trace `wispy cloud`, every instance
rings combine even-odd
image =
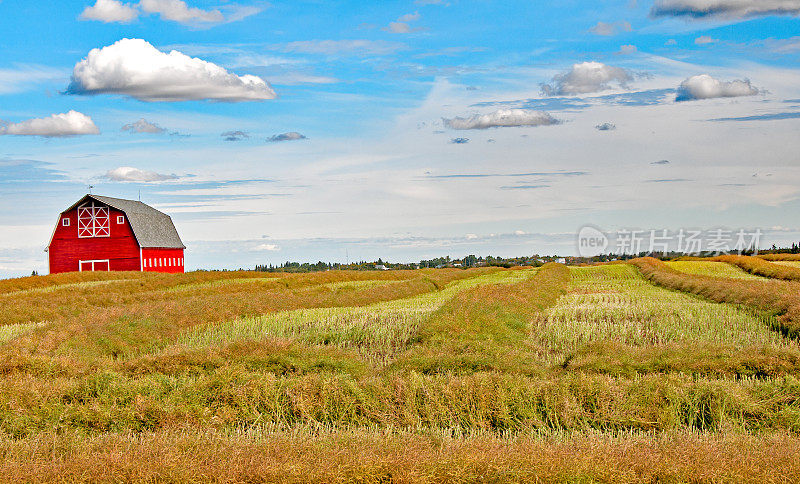
[[[588,172],[580,171],[560,171],[558,172],[540,172],[510,173],[506,174],[500,173],[487,173],[465,174],[453,174],[437,175],[429,174],[425,178],[438,179],[474,178],[482,178],[509,177],[513,178],[518,177],[567,177],[584,176],[589,174]]]
[[[615,35],[619,32],[628,32],[632,31],[632,27],[630,23],[626,21],[622,21],[610,23],[599,21],[598,23],[589,29],[589,32],[602,36],[611,36]]]
[[[414,22],[420,19],[421,17],[419,13],[415,12],[416,13],[402,15],[395,21],[388,24],[389,25],[382,30],[392,33],[399,34],[405,34],[421,30],[421,28],[412,28],[409,24],[410,22]]]
[[[0,69],[0,94],[6,94],[26,91],[43,82],[64,79],[68,76],[63,70],[44,66],[29,64],[18,64],[14,68],[6,69]]]
[[[334,56],[335,55],[352,55],[356,56],[383,55],[391,54],[408,48],[405,44],[398,42],[358,39],[353,39],[349,40],[319,40],[299,41],[289,42],[279,48],[285,52]]]
[[[253,5],[247,6],[232,4],[209,10],[192,7],[182,0],[141,0],[137,3],[124,3],[119,0],[96,0],[95,5],[86,7],[79,18],[83,20],[95,20],[107,23],[129,23],[137,19],[142,15],[156,14],[163,20],[172,21],[196,27],[238,21],[263,11],[263,7]]]
[[[709,121],[719,122],[730,121],[770,121],[779,120],[796,119],[800,118],[800,112],[784,112],[782,113],[777,113],[757,115],[745,116],[738,117],[718,118],[710,119]]]

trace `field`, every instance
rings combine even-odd
[[[58,481],[459,482],[791,482],[800,481],[800,283],[791,278],[798,268],[754,258],[667,262],[651,259],[587,267],[496,268],[369,272],[334,271],[309,274],[265,274],[246,272],[203,272],[175,275],[113,273],[60,275],[0,281],[0,480]]]

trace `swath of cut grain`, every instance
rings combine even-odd
[[[722,262],[702,261],[673,261],[665,263],[667,266],[684,273],[698,275],[717,277],[724,277],[738,279],[763,279],[762,277],[748,273],[738,268]]]
[[[536,270],[517,270],[513,271],[501,271],[449,283],[444,289],[410,298],[388,301],[362,307],[341,307],[305,309],[278,312],[269,315],[240,319],[219,324],[196,327],[180,335],[175,343],[186,348],[197,348],[229,344],[238,341],[271,337],[300,339],[305,342],[331,344],[345,347],[356,346],[391,351],[406,345],[416,332],[422,319],[428,316],[459,291],[485,284],[510,284],[531,277]]]
[[[559,300],[557,304],[546,311],[545,316],[533,333],[540,343],[553,350],[572,352],[585,343],[608,341],[636,345],[656,345],[679,341],[704,341],[742,347],[750,345],[791,346],[795,344],[769,329],[772,322],[771,318],[757,315],[736,306],[709,302],[696,297],[657,287],[644,280],[632,266],[619,264],[591,267],[572,267],[572,291]]]

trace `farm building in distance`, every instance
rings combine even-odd
[[[143,271],[177,273],[184,272],[184,246],[170,217],[142,202],[88,194],[61,213],[48,247],[49,269],[51,274],[75,271]]]

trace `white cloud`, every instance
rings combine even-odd
[[[419,13],[415,12],[414,14],[406,14],[401,16],[394,22],[390,22],[388,26],[382,30],[392,33],[402,34],[414,32],[421,29],[417,28],[412,28],[409,26],[409,22],[413,22],[418,20],[422,17]]]
[[[685,17],[702,19],[715,17],[730,18],[743,18],[770,15],[800,15],[800,0],[658,0],[651,9],[651,15],[656,17],[667,16]]]
[[[161,134],[167,131],[163,128],[154,123],[148,121],[141,117],[138,121],[124,125],[121,129],[123,131],[128,131],[132,133],[138,133]]]
[[[420,19],[421,15],[417,12],[413,13],[415,14],[406,14],[398,18],[399,23],[400,22],[412,22]]]
[[[548,113],[541,111],[518,109],[502,109],[491,113],[466,117],[457,117],[450,119],[443,119],[444,124],[450,128],[459,130],[478,129],[486,129],[494,127],[511,127],[532,126],[553,125],[559,122]]]
[[[625,21],[610,23],[599,21],[596,25],[590,28],[589,32],[602,36],[611,36],[615,35],[620,31],[630,32],[633,28],[629,22]]]
[[[225,21],[224,15],[218,9],[208,11],[188,6],[183,0],[141,0],[139,5],[142,10],[148,13],[158,13],[162,19],[184,23],[220,23]]]
[[[261,244],[254,247],[254,250],[259,251],[279,251],[280,249],[279,245],[273,244],[269,244],[263,243],[265,244]]]
[[[266,141],[273,142],[290,141],[307,139],[307,137],[300,133],[296,132],[286,132],[269,137]]]
[[[635,54],[638,50],[636,46],[631,44],[627,44],[625,45],[621,45],[618,54],[622,55],[626,55]]]
[[[104,178],[114,181],[121,182],[153,182],[171,180],[177,179],[179,176],[162,174],[151,171],[142,170],[131,167],[120,167],[109,171],[104,176]]]
[[[542,91],[547,95],[567,95],[591,93],[611,89],[611,83],[617,82],[624,89],[628,81],[632,80],[632,75],[625,69],[608,65],[598,62],[584,62],[582,63],[574,64],[570,70],[554,76],[550,84],[542,84]]]
[[[76,64],[73,70],[72,81],[66,92],[73,94],[99,94],[103,93],[127,95],[143,101],[166,101],[209,100],[233,102],[273,99],[277,96],[268,83],[259,77],[251,75],[238,76],[215,64],[185,55],[175,50],[167,54],[160,51],[142,39],[122,39],[112,45],[90,51],[86,58]]]
[[[138,18],[140,12],[129,4],[124,4],[118,0],[97,0],[94,6],[87,6],[82,13],[79,18],[83,20],[97,20],[106,23],[117,22],[124,23],[128,23]]]
[[[758,89],[752,86],[749,80],[720,81],[707,74],[703,74],[690,77],[682,82],[679,87],[677,93],[676,101],[684,101],[693,100],[747,96],[758,94]]]
[[[54,114],[45,118],[36,118],[16,123],[9,123],[5,125],[0,125],[0,135],[25,135],[49,137],[63,137],[79,135],[99,134],[99,130],[90,117],[82,113],[72,110],[66,113]]]
[[[705,35],[697,37],[693,42],[697,45],[703,45],[710,44],[718,42],[718,40],[706,35]]]
[[[363,39],[354,39],[352,40],[321,40],[299,41],[290,42],[284,45],[282,49],[287,52],[291,52],[304,54],[335,55],[351,54],[354,55],[384,55],[393,53],[406,48],[405,44],[397,42],[365,40]]]
[[[97,20],[107,23],[115,22],[128,23],[138,18],[143,12],[147,14],[158,14],[162,20],[173,21],[188,25],[206,25],[238,21],[262,11],[263,7],[232,5],[227,5],[221,8],[226,11],[227,15],[218,9],[206,10],[189,6],[184,0],[142,0],[137,4],[126,4],[118,0],[97,0],[94,6],[87,7],[79,17],[84,20]]]
[[[411,28],[407,23],[401,22],[390,22],[388,26],[384,30],[388,31],[388,32],[401,34],[406,33],[411,33]]]

